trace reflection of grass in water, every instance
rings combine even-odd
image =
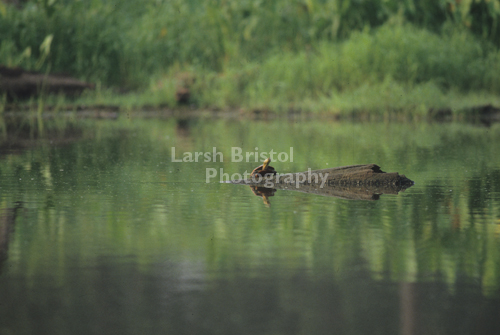
[[[65,112],[64,114],[56,108],[50,113],[42,113],[44,102],[39,99],[30,111],[13,114],[4,115],[0,115],[0,145],[4,148],[28,148],[50,143],[56,145],[58,144],[72,142],[83,137],[87,136],[84,132],[86,121],[81,119],[77,119],[75,116]]]
[[[500,165],[498,149],[499,132],[467,125],[413,124],[341,124],[321,122],[308,122],[299,127],[281,122],[240,122],[228,120],[194,120],[188,123],[189,133],[178,133],[175,120],[131,120],[124,118],[117,121],[91,121],[87,126],[94,139],[76,142],[63,150],[47,147],[0,161],[2,176],[12,176],[15,183],[10,183],[8,177],[2,185],[4,199],[27,201],[30,209],[17,228],[9,252],[18,260],[11,271],[22,271],[24,260],[31,273],[43,273],[42,263],[63,281],[66,270],[64,257],[92,263],[102,252],[117,255],[137,255],[137,263],[145,265],[153,263],[158,255],[201,260],[212,269],[234,269],[243,264],[257,271],[260,264],[277,260],[286,269],[325,269],[339,276],[348,271],[351,263],[361,256],[377,278],[411,281],[416,278],[445,280],[452,287],[458,275],[481,280],[487,287],[496,287],[500,281],[497,270],[500,259],[499,239],[494,232],[500,212],[499,200],[485,195],[485,187],[500,193],[498,186],[482,175],[474,175],[482,171],[490,172]],[[297,194],[284,194],[273,198],[271,208],[264,211],[262,203],[251,194],[231,185],[204,185],[204,167],[215,166],[238,172],[255,163],[183,164],[179,166],[170,161],[170,148],[181,143],[190,151],[210,151],[214,145],[228,157],[232,146],[242,146],[244,151],[265,150],[286,151],[293,146],[296,162],[273,164],[278,170],[297,171],[325,167],[324,162],[331,162],[331,166],[370,162],[380,163],[384,170],[399,171],[418,181],[418,192],[409,196],[385,197],[381,201],[363,204]],[[458,169],[446,170],[448,181],[443,183],[443,166],[455,166],[464,157],[473,157],[467,164],[468,173]],[[278,139],[271,146],[264,133]],[[394,166],[404,151],[408,152],[399,166]],[[445,186],[454,192],[440,192]],[[30,240],[29,250],[23,243]],[[40,224],[23,225],[27,221]]]

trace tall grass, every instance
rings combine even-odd
[[[330,102],[340,96],[364,89],[366,85],[383,90],[390,88],[409,92],[417,86],[422,91],[434,87],[445,93],[450,89],[494,91],[498,89],[498,58],[500,6],[497,1],[478,0],[446,1],[422,0],[399,1],[391,0],[279,0],[273,1],[237,0],[155,0],[133,1],[105,0],[83,1],[61,1],[31,0],[20,9],[5,5],[0,6],[0,63],[44,71],[63,72],[107,86],[148,89],[166,95],[171,102],[178,72],[193,72],[197,81],[192,88],[194,101],[204,105],[232,106],[259,101],[261,105],[294,104],[298,101]]]
[[[500,88],[500,54],[498,50],[475,39],[465,31],[455,31],[440,35],[405,24],[387,24],[372,32],[368,30],[353,34],[347,41],[335,43],[322,41],[300,52],[276,52],[261,62],[236,62],[229,64],[222,72],[197,71],[198,79],[192,90],[199,103],[206,106],[231,106],[243,103],[256,108],[299,108],[315,105],[322,109],[338,110],[346,107],[350,109],[366,107],[387,108],[412,108],[444,106],[464,92],[479,91],[494,95]],[[176,75],[172,74],[164,80],[172,80]],[[341,102],[348,99],[347,105]]]

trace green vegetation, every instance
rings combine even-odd
[[[496,0],[440,1],[355,1],[345,0],[263,1],[199,0],[147,1],[39,1],[29,1],[20,9],[0,3],[0,63],[48,72],[64,72],[98,84],[98,91],[88,94],[82,101],[100,101],[108,103],[117,100],[108,91],[109,87],[133,89],[125,105],[158,104],[175,105],[175,92],[179,87],[190,88],[191,102],[200,107],[241,107],[255,109],[329,111],[337,112],[357,110],[381,111],[402,109],[418,113],[434,108],[451,107],[456,109],[480,103],[499,103],[496,93],[500,86],[500,2]]]

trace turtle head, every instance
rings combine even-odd
[[[262,169],[262,170],[266,170],[266,169],[271,161],[270,158],[268,158],[263,162]]]

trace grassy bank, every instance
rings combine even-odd
[[[377,112],[400,110],[419,114],[434,108],[450,107],[454,109],[489,103],[499,105],[497,95],[500,84],[499,24],[500,7],[496,1],[408,1],[402,4],[398,1],[262,1],[134,1],[29,1],[20,9],[0,4],[0,63],[47,72],[64,72],[98,84],[96,92],[86,94],[80,101],[84,103],[116,104],[128,107],[144,105],[175,105],[175,92],[180,88],[190,89],[191,97],[190,104],[200,107],[260,109],[278,111],[300,110],[342,113],[358,110]],[[133,91],[125,96],[115,94],[117,88]]]
[[[305,50],[297,52],[278,51],[261,62],[236,61],[229,64],[220,72],[192,70],[190,75],[196,79],[192,85],[193,95],[199,105],[220,107],[244,105],[251,108],[279,110],[297,109],[306,110],[329,110],[335,112],[357,109],[380,110],[397,109],[425,110],[431,107],[440,108],[456,104],[465,106],[483,100],[492,102],[500,86],[500,54],[496,48],[485,46],[464,31],[453,31],[447,34],[439,35],[407,25],[387,24],[379,28],[352,34],[348,40],[334,43],[321,42]],[[171,73],[158,85],[165,88],[164,93],[168,94],[178,73]]]

